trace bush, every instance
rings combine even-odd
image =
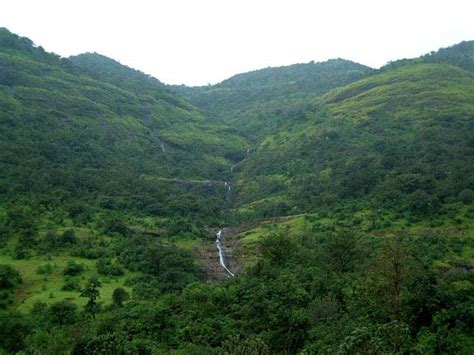
[[[76,314],[77,306],[73,303],[66,301],[61,301],[51,305],[49,310],[51,322],[55,324],[63,325],[68,324],[73,324],[76,319]]]
[[[0,289],[13,289],[23,282],[20,274],[14,268],[9,265],[0,265]]]
[[[41,275],[42,274],[51,274],[54,269],[54,266],[49,263],[46,264],[41,266],[40,266],[36,269],[36,273]]]
[[[31,254],[30,250],[22,246],[18,245],[17,245],[14,250],[14,258],[20,260],[24,259],[28,259],[31,255]]]
[[[83,264],[79,264],[71,260],[72,261],[68,261],[67,265],[65,268],[63,272],[64,275],[71,276],[76,276],[82,273],[85,269],[84,265]]]
[[[130,297],[127,291],[124,289],[120,287],[115,289],[112,296],[114,305],[119,306],[117,307],[122,307],[124,302],[126,302]]]
[[[77,238],[73,229],[69,229],[65,231],[64,231],[62,235],[60,236],[59,241],[60,246],[63,246],[75,244],[77,243]]]
[[[118,276],[122,276],[124,273],[124,269],[119,265],[115,264],[109,259],[99,259],[96,264],[96,267],[99,274],[103,275]]]
[[[73,279],[67,279],[61,289],[63,291],[80,291],[81,289],[78,281]]]
[[[105,233],[110,234],[118,234],[123,236],[127,236],[129,234],[129,230],[127,226],[123,223],[121,219],[117,218],[113,218],[106,223],[105,228]]]
[[[466,204],[468,204],[474,201],[474,191],[473,191],[469,189],[463,189],[458,195],[458,200],[463,203]]]

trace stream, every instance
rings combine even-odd
[[[223,233],[223,229],[219,229],[215,234],[216,240],[215,238],[215,242],[218,252],[219,258],[219,262],[221,266],[230,276],[234,277],[236,275],[230,271],[227,265],[225,253],[221,244],[221,237]],[[231,187],[229,183],[225,182],[224,184],[225,194],[224,198],[227,205],[231,203]],[[246,157],[250,156],[250,148],[248,148],[246,152]],[[233,164],[230,169],[233,174],[234,168],[237,164]]]
[[[216,238],[215,243],[218,251],[220,264],[225,271],[231,276],[234,277],[235,275],[228,268],[226,264],[226,259],[225,254],[222,247],[220,243],[220,239],[223,233],[223,229],[219,229],[217,233],[215,234]]]

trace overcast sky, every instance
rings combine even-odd
[[[48,51],[65,56],[95,51],[152,75],[164,82],[174,84],[201,85],[218,82],[235,74],[271,66],[278,66],[341,57],[377,68],[390,60],[413,57],[466,40],[474,40],[474,0],[429,1],[419,0],[329,0],[325,1],[311,0],[130,0],[0,0],[0,26],[20,35],[28,37]]]

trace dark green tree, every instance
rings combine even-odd
[[[466,204],[468,204],[474,201],[474,191],[473,191],[470,189],[463,189],[458,195],[458,200],[463,203]]]
[[[90,314],[94,320],[100,308],[97,300],[100,296],[100,292],[98,288],[102,285],[97,277],[91,277],[88,281],[84,288],[81,292],[81,297],[87,297],[88,301],[84,308],[85,312]]]
[[[22,279],[20,274],[14,268],[9,265],[0,265],[0,289],[12,289],[22,282]]]
[[[73,303],[63,300],[64,301],[57,302],[51,305],[49,310],[51,322],[55,324],[63,325],[67,324],[71,324],[75,322],[76,318],[76,314],[77,306]]]
[[[84,265],[82,264],[77,263],[72,260],[71,260],[69,261],[68,261],[67,265],[63,271],[63,274],[69,276],[76,276],[82,273],[85,269]]]
[[[113,298],[113,304],[119,307],[122,307],[124,302],[126,302],[130,297],[127,291],[124,289],[120,287],[114,290],[112,298]]]

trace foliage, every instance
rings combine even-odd
[[[100,297],[100,292],[98,289],[101,285],[100,281],[96,277],[90,278],[81,292],[81,297],[85,297],[88,298],[86,305],[84,307],[85,312],[90,314],[93,319],[95,319],[96,315],[100,309],[100,307],[96,299]]]
[[[465,42],[416,59],[393,62],[378,71],[341,59],[257,71],[239,75],[214,86],[196,88],[172,87],[191,102],[176,95],[158,80],[95,53],[62,59],[5,30],[0,28],[0,299],[0,353],[89,354],[205,354],[474,353],[473,261],[473,143],[474,88],[472,42]],[[235,262],[239,265],[237,275],[215,283],[204,283],[204,273],[218,266],[211,229],[238,223],[239,241],[232,245]],[[233,198],[225,201],[230,190]]]
[[[70,261],[69,261],[67,265],[64,269],[63,272],[64,275],[69,276],[77,276],[81,274],[85,269],[84,265],[82,264],[78,264],[72,260]]]
[[[28,230],[22,243],[29,248],[35,244],[34,212],[44,209],[63,210],[77,223],[88,223],[99,210],[120,211],[133,211],[150,215],[170,216],[187,211],[187,218],[214,221],[218,212],[217,188],[208,180],[216,180],[230,165],[229,158],[245,150],[245,143],[230,126],[215,125],[184,100],[168,91],[159,81],[107,58],[94,54],[87,54],[67,59],[61,59],[33,45],[30,40],[16,36],[5,29],[0,29],[0,101],[2,108],[0,115],[0,158],[2,203],[7,203],[9,210],[5,225],[14,233]],[[126,233],[118,220],[112,220],[106,228],[112,233]],[[72,235],[65,234],[58,243],[73,243]]]
[[[49,310],[51,322],[54,324],[62,325],[75,323],[76,318],[76,314],[77,306],[73,303],[66,301],[61,301],[51,305]]]
[[[342,59],[336,59],[318,63],[313,62],[274,68],[267,68],[247,73],[237,75],[218,84],[211,86],[196,87],[174,86],[170,88],[181,94],[215,120],[222,122],[229,122],[236,127],[252,142],[264,138],[265,134],[272,132],[279,123],[290,117],[304,118],[305,107],[299,104],[306,101],[310,104],[310,99],[325,93],[336,87],[353,82],[369,74],[371,69],[362,65]]]
[[[119,307],[122,307],[124,302],[128,301],[130,297],[129,295],[123,288],[119,287],[114,290],[112,298],[113,298],[113,304]]]
[[[332,206],[336,203],[357,199],[367,206],[385,209],[407,210],[416,218],[432,216],[438,213],[442,204],[457,198],[461,191],[472,188],[472,129],[470,119],[474,111],[474,76],[462,69],[440,64],[418,64],[376,74],[344,87],[333,90],[321,98],[314,109],[306,112],[306,121],[289,120],[281,124],[277,132],[266,137],[258,146],[254,154],[239,166],[239,182],[236,188],[241,208],[256,210],[254,218],[302,213]]]
[[[9,265],[0,264],[0,309],[5,308],[13,302],[12,299],[13,293],[18,286],[22,283],[22,278],[18,271]]]

